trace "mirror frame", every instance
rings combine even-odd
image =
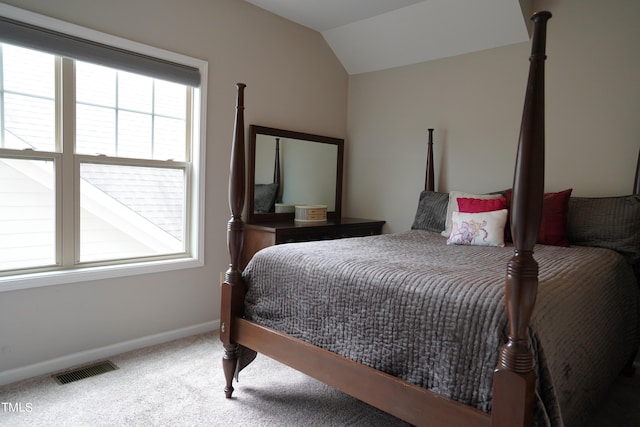
[[[255,164],[256,140],[258,134],[290,139],[295,139],[327,144],[332,144],[337,146],[337,159],[335,199],[335,211],[327,211],[327,220],[339,220],[341,216],[344,146],[344,139],[312,134],[267,127],[252,124],[249,128],[249,147],[247,179],[247,209],[246,211],[247,223],[259,223],[281,221],[294,221],[295,213],[254,213]]]

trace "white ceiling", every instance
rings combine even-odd
[[[280,16],[320,32],[350,75],[385,69],[502,46],[528,40],[529,0],[246,0],[246,1]]]

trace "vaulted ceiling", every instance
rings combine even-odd
[[[531,13],[529,0],[244,0],[259,7],[321,33],[349,74],[355,74],[391,68],[522,42],[528,39],[528,17]]]

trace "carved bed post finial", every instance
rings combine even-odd
[[[244,289],[240,268],[240,260],[244,236],[244,224],[241,217],[244,206],[245,196],[245,148],[244,125],[244,89],[246,85],[242,83],[237,83],[237,96],[236,113],[232,145],[231,156],[229,186],[229,204],[231,216],[227,226],[227,241],[230,258],[230,263],[225,275],[225,280],[222,285],[220,338],[224,347],[223,366],[226,382],[225,392],[227,399],[231,397],[233,391],[232,382],[237,364],[237,353],[238,345],[234,341],[233,318],[241,314],[243,309]]]
[[[506,309],[509,322],[508,341],[500,350],[498,364],[494,373],[492,412],[492,426],[528,426],[532,424],[536,378],[533,369],[533,358],[530,347],[528,329],[537,294],[538,280],[538,265],[533,256],[533,249],[537,239],[542,213],[544,190],[544,136],[545,132],[544,109],[544,69],[547,21],[552,15],[548,12],[540,12],[533,15],[534,28],[530,66],[515,169],[511,210],[511,227],[515,249],[513,257],[508,264],[506,278]]]
[[[431,191],[435,191],[434,175],[433,152],[433,128],[428,128],[428,140],[427,161],[425,183],[425,190]]]

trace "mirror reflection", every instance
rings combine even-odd
[[[343,139],[339,139],[253,125],[250,127],[249,178],[249,195],[248,218],[250,222],[294,218],[294,205],[327,205],[327,217],[339,217],[341,192]]]

